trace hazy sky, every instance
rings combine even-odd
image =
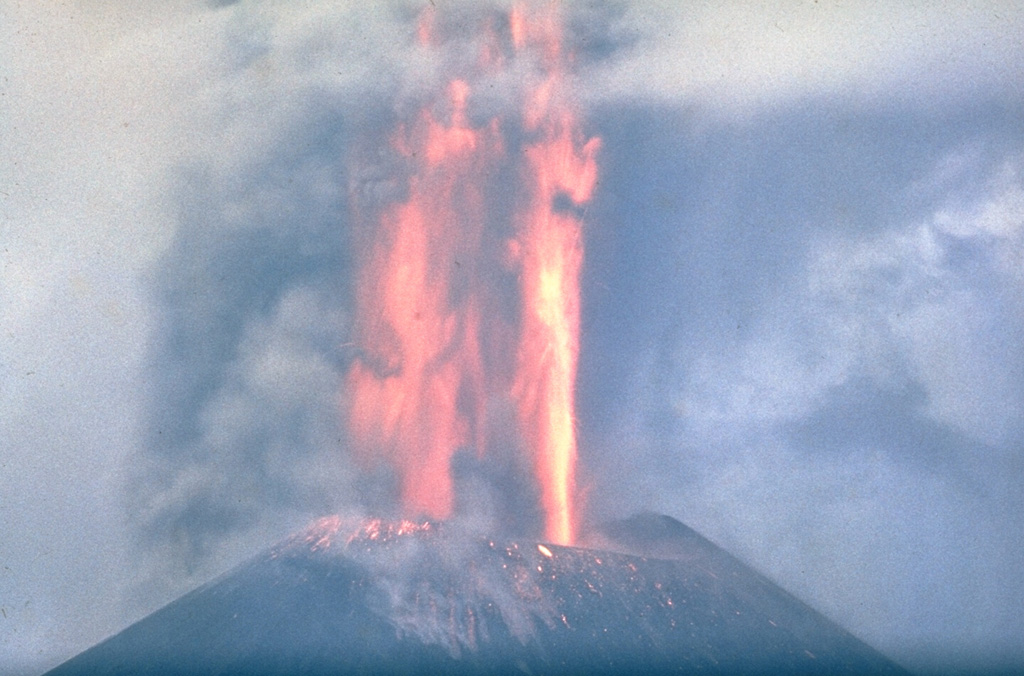
[[[570,40],[578,55],[574,84],[589,132],[603,138],[600,184],[587,214],[580,400],[581,470],[589,512],[595,520],[647,508],[682,519],[910,668],[1024,659],[1024,490],[1024,11],[1015,3],[684,3],[566,2]],[[0,2],[0,671],[41,672],[324,513],[358,510],[374,487],[351,466],[337,412],[351,315],[351,194],[387,183],[386,166],[365,159],[406,105],[442,85],[457,42],[436,55],[410,47],[420,2],[163,2],[126,10],[124,2]],[[483,6],[434,0],[442,11]],[[500,92],[485,106],[511,105]]]

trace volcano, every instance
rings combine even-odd
[[[331,516],[50,671],[51,676],[94,674],[559,673],[905,673],[900,667],[681,523],[668,517],[645,514],[603,528],[602,550],[490,539],[463,530],[455,523],[365,521],[356,524]]]

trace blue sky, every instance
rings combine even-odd
[[[585,494],[594,521],[647,507],[682,519],[910,668],[1023,658],[1021,637],[1024,449],[1024,203],[1024,13],[1011,3],[902,4],[821,2],[736,4],[569,3],[568,22],[579,57],[574,85],[589,131],[603,137],[600,186],[587,212],[579,423]],[[372,151],[405,105],[436,90],[461,42],[433,55],[408,47],[418,3],[171,2],[147,9],[55,1],[0,5],[0,561],[0,667],[37,672],[66,658],[325,512],[364,510],[374,485],[350,466],[337,413],[349,325],[353,191],[387,191],[388,170]],[[514,82],[481,106],[508,106]]]

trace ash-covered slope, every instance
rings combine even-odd
[[[653,558],[586,549],[485,540],[446,525],[374,521],[353,525],[333,517],[174,602],[50,672],[54,676],[74,674],[187,674],[458,673],[502,672],[515,673],[903,673],[901,668],[678,522],[649,514],[608,527],[609,544],[667,558]]]

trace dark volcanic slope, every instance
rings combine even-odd
[[[623,545],[634,544],[675,560],[639,557],[585,549],[488,541],[443,525],[372,522],[347,528],[339,518],[324,519],[308,531],[167,606],[50,672],[54,676],[73,674],[180,674],[463,673],[494,672],[539,673],[904,673],[884,657],[677,522],[647,515],[609,528],[609,536]]]

